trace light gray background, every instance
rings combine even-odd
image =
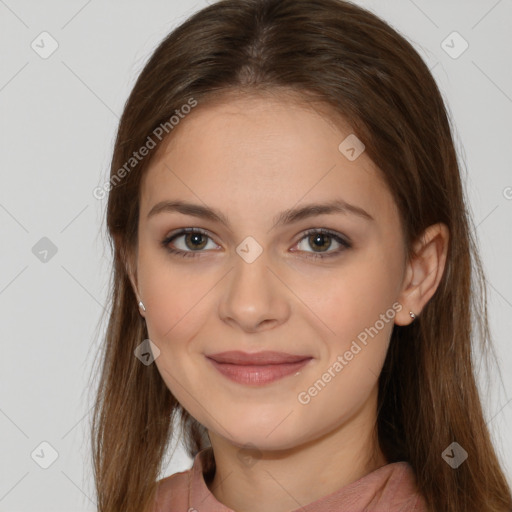
[[[206,5],[207,1],[46,1],[0,0],[0,140],[1,148],[0,227],[2,240],[0,282],[1,339],[0,372],[0,511],[95,511],[88,432],[91,397],[90,368],[105,326],[95,329],[105,306],[111,254],[104,237],[103,219],[106,201],[93,198],[92,190],[106,181],[116,127],[126,99],[142,66],[161,39],[188,15]],[[512,388],[510,334],[512,327],[511,223],[512,219],[511,125],[512,107],[512,1],[376,0],[356,2],[373,10],[411,40],[431,68],[452,113],[459,154],[467,169],[466,185],[489,282],[490,319],[504,379],[484,395],[487,418],[508,476],[512,476]],[[467,50],[455,60],[440,45],[455,30],[470,44]],[[191,462],[179,445],[163,476],[189,468]],[[58,248],[44,263],[32,252],[35,245],[45,236]],[[38,36],[45,30],[58,42],[58,49],[45,60],[30,47],[33,41],[47,52],[51,42]],[[40,443],[48,442],[59,456],[47,470],[36,464],[50,461],[51,449]],[[462,48],[460,39],[447,39],[453,53]],[[483,390],[488,379],[480,377]]]

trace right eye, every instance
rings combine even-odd
[[[184,257],[194,257],[196,256],[195,252],[205,252],[201,250],[208,244],[207,239],[211,240],[208,233],[198,228],[185,228],[180,231],[167,237],[162,241],[162,245],[166,250],[172,254]],[[184,239],[180,242],[181,247],[175,248],[170,246],[169,244],[180,238]]]

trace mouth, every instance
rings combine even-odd
[[[273,352],[269,351],[254,353],[249,353],[238,351],[225,352],[207,355],[206,357],[214,367],[224,376],[233,381],[241,384],[254,385],[258,386],[270,383],[297,372],[312,360],[313,356],[303,355],[296,355],[280,352]]]

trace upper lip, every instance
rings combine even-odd
[[[312,356],[304,355],[295,355],[283,352],[269,351],[265,351],[253,353],[249,353],[241,351],[228,351],[219,353],[209,354],[205,356],[220,363],[228,363],[242,365],[284,364],[287,363],[293,363],[312,358]]]

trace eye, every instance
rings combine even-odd
[[[318,229],[312,229],[307,231],[297,245],[298,246],[304,243],[314,248],[320,249],[320,251],[314,251],[305,257],[320,258],[333,257],[347,249],[353,247],[349,241],[339,234],[323,228]],[[332,246],[333,240],[340,246],[337,250],[326,252]],[[310,252],[302,248],[301,251]]]
[[[311,247],[320,249],[320,251],[315,251],[309,252],[303,248],[299,248],[299,252],[310,253],[305,257],[312,258],[324,258],[336,256],[345,250],[352,247],[351,242],[338,233],[322,228],[308,230],[296,245],[299,246],[304,243],[303,241]],[[214,249],[218,247],[211,239],[207,232],[197,228],[185,228],[176,233],[171,235],[162,240],[161,244],[169,253],[184,257],[197,257],[208,246],[208,239],[212,242]],[[340,246],[337,250],[326,252],[332,245],[333,240]],[[178,244],[174,241],[182,239]],[[177,247],[170,246],[171,242]]]
[[[166,238],[162,241],[162,245],[166,248],[168,252],[185,257],[194,257],[196,256],[195,252],[204,252],[202,251],[207,245],[207,240],[210,239],[209,235],[204,231],[198,228],[183,228],[181,231]],[[169,246],[170,243],[181,238],[183,239],[180,243],[174,244],[178,246],[178,249]],[[213,244],[215,249],[217,244]]]

